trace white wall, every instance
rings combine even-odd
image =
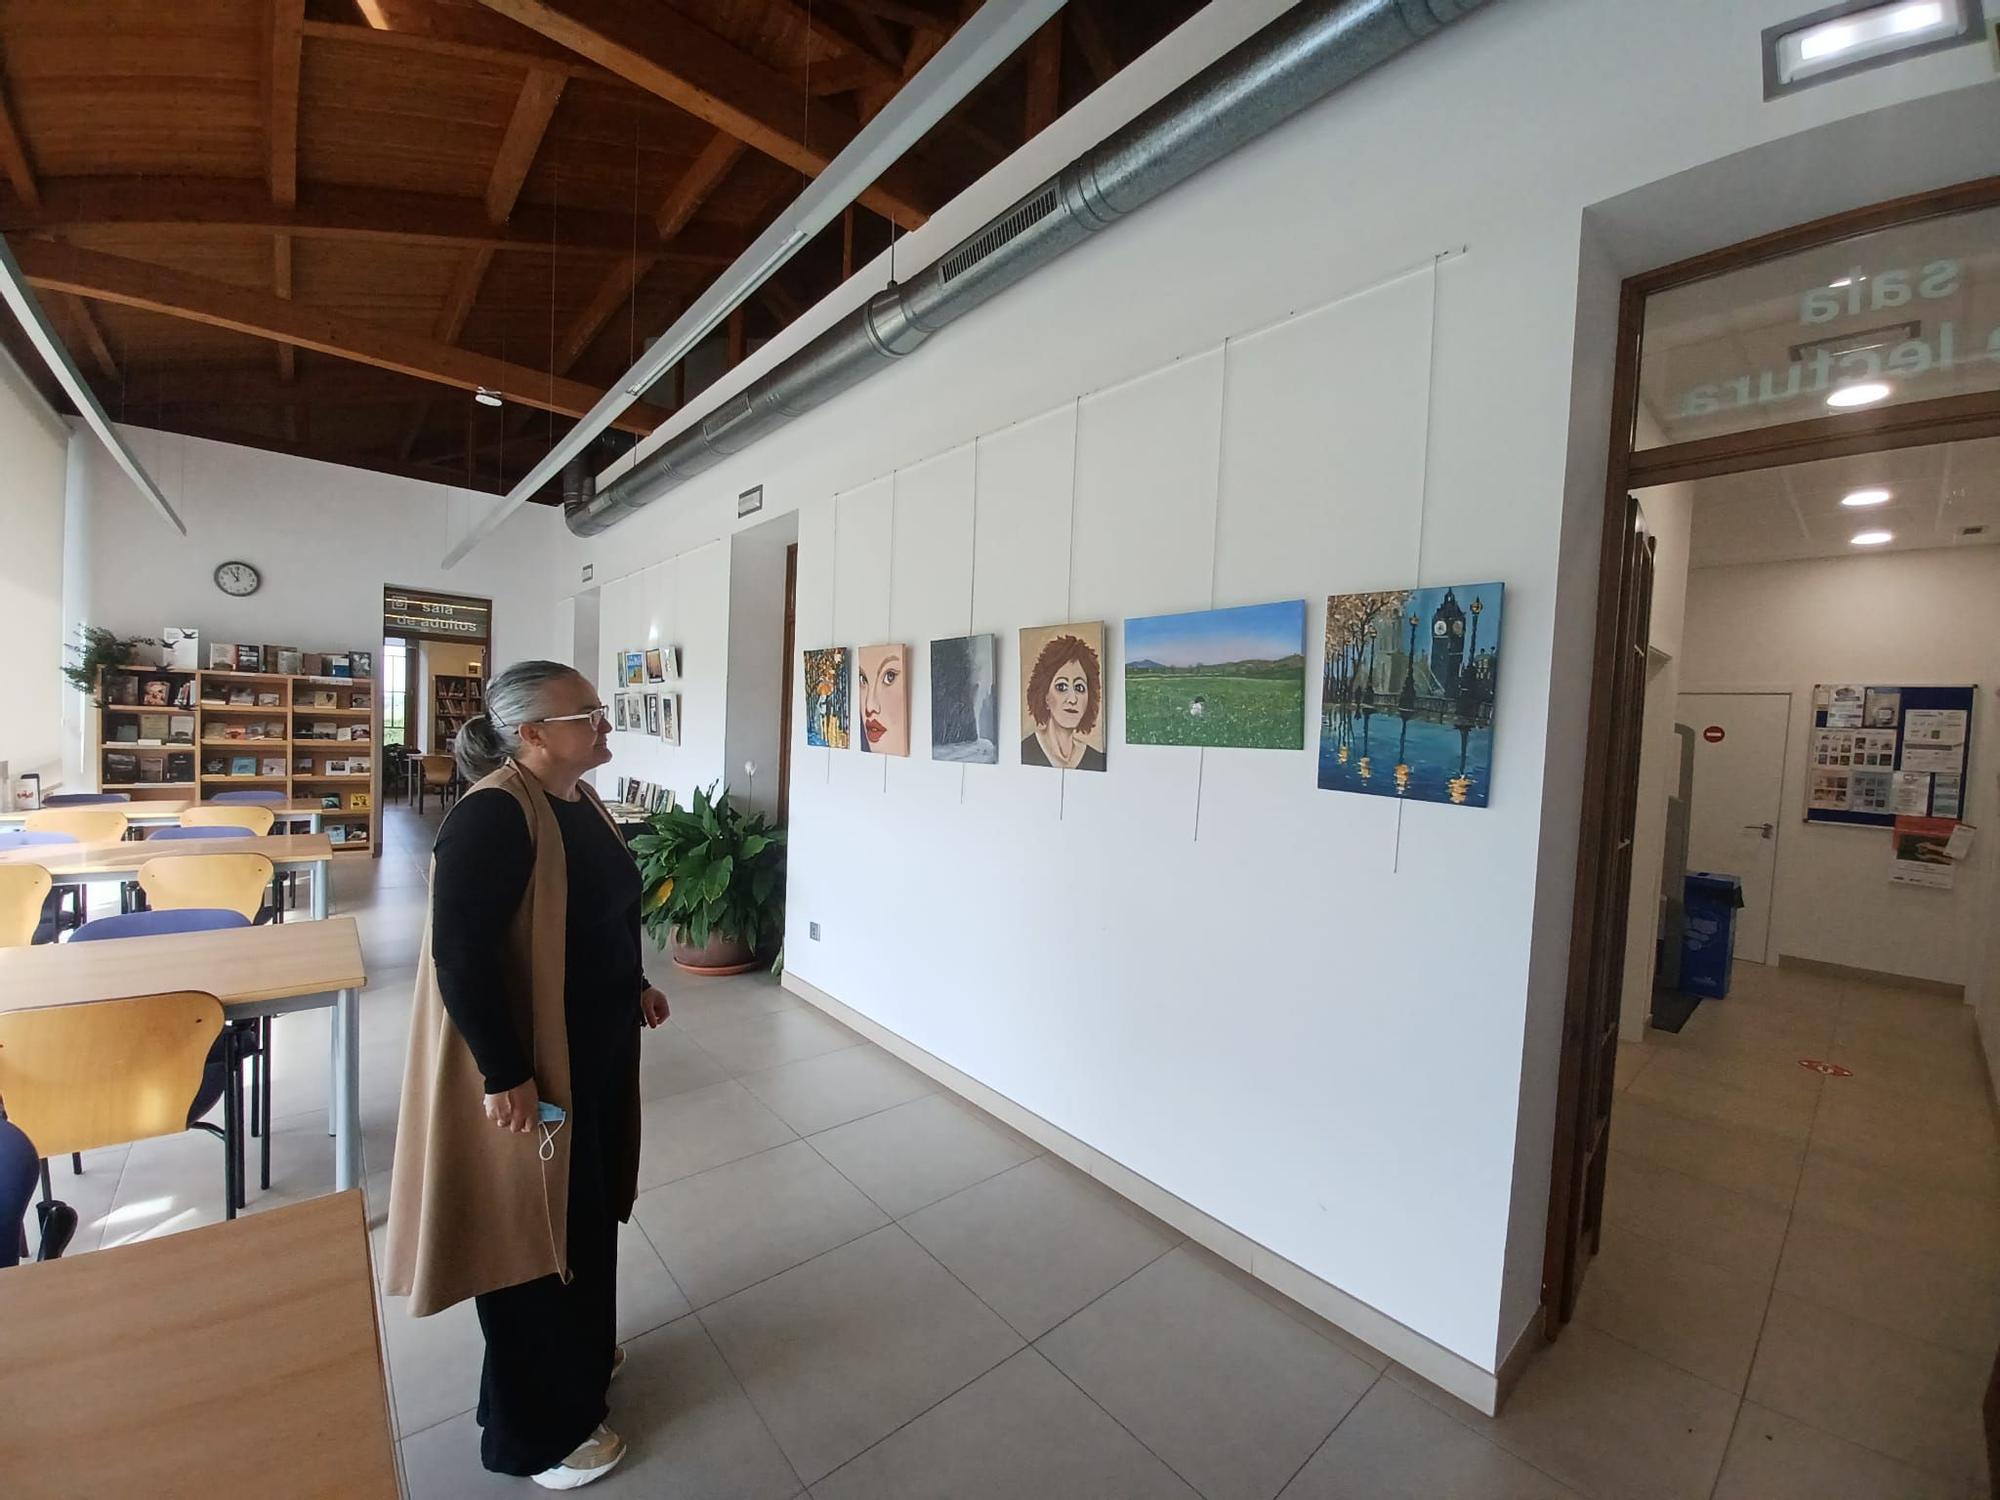
[[[798,539],[798,517],[794,512],[735,534],[731,539],[728,637],[725,775],[740,804],[776,816],[778,802],[781,725],[787,663],[784,656],[784,621],[787,548]],[[755,765],[754,777],[745,768]]]
[[[1975,984],[1975,942],[1989,912],[1986,881],[1995,841],[1978,840],[1950,892],[1890,886],[1888,832],[1803,822],[1812,687],[1818,683],[1981,685],[1967,780],[1966,822],[1990,826],[2000,820],[2000,792],[1995,786],[1996,682],[2000,682],[2000,547],[1971,547],[1787,563],[1694,569],[1689,576],[1684,691],[1783,690],[1793,693],[1777,848],[1771,943],[1774,953],[1957,985]]]
[[[137,493],[100,443],[85,433],[84,512],[90,535],[87,563],[93,622],[129,633],[157,636],[166,625],[193,625],[210,641],[295,645],[306,651],[382,648],[381,602],[384,585],[434,588],[494,599],[492,658],[495,666],[568,648],[548,638],[553,594],[546,550],[561,521],[548,507],[528,506],[468,560],[447,574],[436,562],[464,526],[471,501],[463,490],[154,430],[126,428],[131,446],[189,526],[186,538],[175,533]],[[215,565],[234,558],[255,564],[263,578],[259,592],[243,600],[226,597],[211,581]],[[419,684],[421,711],[428,723],[428,681]]]
[[[801,511],[800,645],[988,629],[1427,581],[1504,579],[1508,618],[1492,808],[1397,806],[1311,791],[1308,754],[1113,750],[1106,776],[800,753],[793,779],[792,913],[825,922],[824,942],[788,941],[792,970],[1469,1364],[1490,1373],[1533,1317],[1538,1296],[1579,795],[1617,277],[1632,270],[1585,233],[1589,205],[1823,122],[1991,77],[1986,59],[1965,48],[1763,103],[1757,67],[1759,30],[1796,12],[1792,0],[1698,0],[1678,5],[1508,0],[1282,128],[949,329],[931,347],[705,474],[612,532],[562,549],[562,577],[656,564],[717,575],[737,492],[761,482],[768,512]],[[1917,129],[1877,122],[1871,152],[1765,176],[1660,230],[1680,248],[1725,223],[1735,237],[2000,166],[2000,131]],[[904,275],[1285,6],[1279,0],[1211,7],[898,246]],[[884,282],[880,262],[716,387],[718,401]],[[727,650],[721,601],[678,625],[690,665]],[[1613,228],[1626,246],[1650,220],[1628,202]],[[660,437],[706,415],[700,402]]]
[[[74,694],[59,674],[68,641],[63,610],[67,429],[6,353],[0,352],[0,518],[0,636],[6,643],[0,654],[0,760],[10,776],[37,773],[45,790],[53,790],[64,779],[62,725]],[[0,784],[0,796],[11,798],[11,788]]]

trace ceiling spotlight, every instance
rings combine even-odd
[[[1840,502],[1842,506],[1850,508],[1865,508],[1877,506],[1887,503],[1891,497],[1891,492],[1884,488],[1864,488],[1852,491],[1845,495]]]
[[[1836,408],[1852,408],[1873,404],[1888,398],[1892,393],[1892,388],[1884,382],[1863,382],[1837,388],[1826,397],[1826,404]]]
[[[1851,539],[1851,545],[1867,547],[1883,545],[1893,540],[1893,533],[1886,530],[1866,530],[1855,534]]]
[[[504,399],[498,391],[480,385],[475,392],[475,400],[480,404],[491,407],[501,407]]]

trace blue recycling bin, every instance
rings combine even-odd
[[[1679,989],[1684,993],[1710,998],[1726,998],[1730,986],[1734,922],[1743,902],[1741,877],[1709,872],[1688,872],[1684,887],[1685,919]]]

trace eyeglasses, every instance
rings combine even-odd
[[[601,704],[585,711],[559,716],[547,716],[530,722],[545,724],[563,722],[588,721],[593,729],[602,726],[610,726],[612,719],[612,710]]]

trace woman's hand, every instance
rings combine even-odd
[[[539,1113],[539,1096],[535,1082],[531,1079],[502,1093],[485,1095],[483,1103],[487,1118],[502,1129],[527,1134],[533,1129]]]
[[[642,992],[641,999],[642,1016],[647,1028],[656,1028],[668,1019],[670,1012],[668,1000],[664,992],[657,988],[649,986]]]

